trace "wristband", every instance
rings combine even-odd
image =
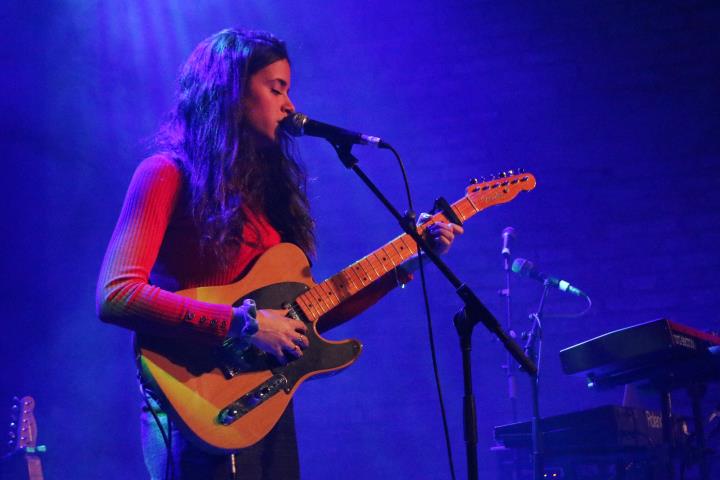
[[[259,327],[256,316],[257,314],[257,308],[255,302],[251,299],[247,299],[238,307],[233,307],[233,319],[225,341],[239,346],[239,342],[249,344],[250,337],[257,333]]]
[[[257,319],[257,308],[253,299],[245,299],[242,306],[244,311],[243,318],[244,322],[240,332],[243,337],[249,337],[257,333],[259,327]]]

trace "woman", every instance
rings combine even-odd
[[[145,335],[157,336],[165,342],[195,342],[217,346],[229,338],[239,338],[285,362],[300,357],[308,344],[304,323],[286,317],[283,310],[256,310],[252,300],[238,307],[200,302],[170,292],[202,286],[223,285],[238,280],[257,257],[280,241],[297,244],[309,257],[315,253],[314,233],[305,190],[306,174],[290,152],[290,139],[278,126],[295,108],[289,97],[291,81],[290,65],[285,44],[268,33],[226,29],[199,43],[181,71],[176,108],[158,136],[156,154],[142,161],[132,179],[100,272],[97,296],[99,318]],[[161,478],[170,471],[175,478],[229,478],[228,456],[210,455],[189,444],[168,420],[156,398],[151,394],[143,414],[143,449],[151,478]],[[299,474],[292,411],[290,407],[270,434],[257,444],[233,455],[240,478],[298,478]],[[398,284],[410,280],[408,272],[399,268],[381,278],[346,305],[331,313],[336,324],[362,311]],[[447,250],[461,227],[438,223],[431,228],[429,238],[438,252]],[[173,462],[165,465],[169,450]]]

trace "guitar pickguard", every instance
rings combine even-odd
[[[253,347],[247,348],[230,342],[223,346],[220,354],[221,368],[228,378],[251,371],[270,370],[274,376],[238,398],[218,412],[218,421],[224,425],[229,425],[280,392],[290,393],[299,381],[318,372],[333,372],[353,362],[361,352],[362,346],[356,339],[340,343],[329,342],[319,336],[314,328],[314,324],[308,321],[297,307],[293,305],[294,299],[309,288],[305,284],[296,282],[286,282],[269,285],[249,292],[232,305],[240,306],[245,299],[253,299],[259,309],[290,309],[290,315],[306,324],[309,344],[299,359],[288,359],[288,363],[282,364],[273,357]]]

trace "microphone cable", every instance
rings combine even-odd
[[[138,378],[140,391],[146,407],[153,418],[153,419],[161,435],[166,451],[166,457],[164,479],[167,480],[174,480],[175,476],[175,466],[172,451],[172,442],[170,419],[165,412],[167,420],[167,429],[166,431],[151,401],[157,404],[157,402],[146,389],[145,386],[140,378]]]
[[[418,245],[418,263],[427,322],[428,339],[431,354],[433,371],[438,398],[444,434],[449,467],[452,480],[456,479],[448,425],[439,373],[432,321],[423,258]],[[407,174],[402,160],[399,154],[391,145],[387,144],[385,148],[391,151],[397,160],[401,171],[407,197],[409,212],[414,212],[414,209]]]
[[[589,296],[585,295],[584,297],[587,301],[587,305],[584,310],[576,313],[557,313],[559,314],[545,313],[544,316],[545,318],[564,319],[578,318],[584,316],[591,310],[592,306],[592,302]]]

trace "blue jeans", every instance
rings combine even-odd
[[[253,446],[235,452],[236,476],[231,473],[230,455],[218,455],[207,453],[188,441],[168,418],[155,401],[149,400],[165,432],[170,431],[171,457],[172,463],[168,471],[167,480],[236,480],[240,479],[265,480],[294,480],[300,478],[297,445],[295,433],[292,401],[278,423],[265,438]],[[146,404],[141,412],[141,425],[142,445],[145,461],[151,480],[165,480],[168,451],[156,421]]]

